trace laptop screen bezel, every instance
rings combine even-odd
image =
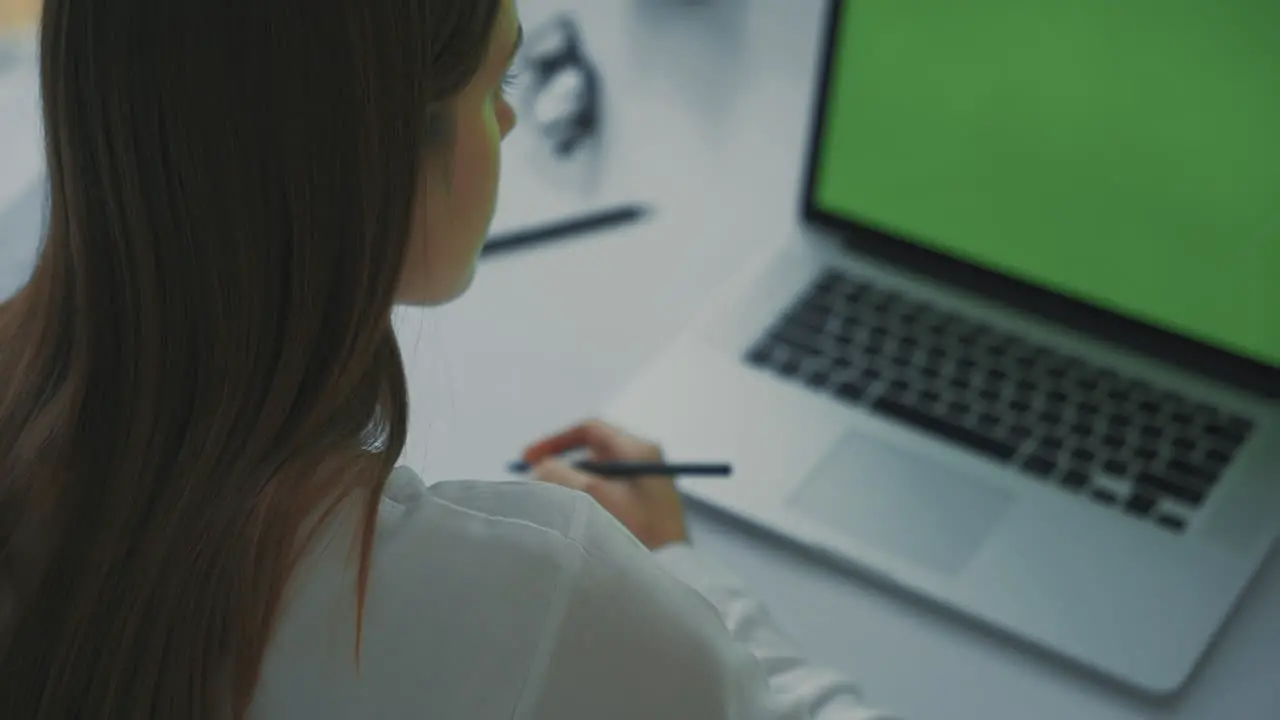
[[[823,43],[806,162],[802,214],[806,222],[836,232],[847,247],[990,299],[1034,313],[1050,321],[1089,334],[1234,387],[1272,399],[1280,398],[1280,368],[1176,333],[1102,307],[924,247],[890,231],[820,210],[816,196],[819,166],[827,124],[833,66],[840,39],[840,26],[849,5],[858,0],[828,0]]]

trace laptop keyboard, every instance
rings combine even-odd
[[[746,351],[747,362],[1021,469],[1027,475],[1174,532],[1183,531],[1254,428],[1250,420],[1029,341],[884,288],[831,271],[821,277]]]

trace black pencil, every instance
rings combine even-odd
[[[728,463],[674,463],[580,461],[573,463],[573,467],[582,471],[613,478],[632,478],[651,475],[662,476],[729,476],[733,471]],[[526,473],[532,468],[527,462],[517,461],[510,464],[511,473]]]
[[[491,236],[486,242],[481,251],[481,255],[493,255],[562,239],[572,236],[637,221],[649,213],[648,207],[637,204],[630,204],[591,213],[548,224]]]

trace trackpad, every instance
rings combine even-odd
[[[938,573],[953,574],[963,569],[1015,498],[1011,492],[920,455],[914,455],[854,431],[838,441],[792,498],[792,505],[802,513],[865,544]]]

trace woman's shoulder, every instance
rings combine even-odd
[[[293,578],[293,588],[264,667],[260,708],[277,708],[287,703],[330,712],[336,707],[401,707],[428,697],[450,717],[492,717],[508,711],[516,701],[531,663],[545,650],[545,638],[556,624],[565,589],[580,570],[594,522],[594,502],[587,495],[538,482],[449,481],[426,486],[413,472],[402,468],[393,473],[384,491],[371,553],[362,620],[360,672],[353,665],[356,620],[354,526],[338,523],[333,534],[321,540]],[[463,692],[476,676],[488,678],[484,699]]]
[[[522,481],[491,481],[469,480],[444,481],[426,485],[413,470],[398,468],[390,478],[384,491],[378,519],[378,535],[380,544],[399,545],[403,535],[461,533],[463,542],[489,541],[498,544],[523,539],[541,539],[553,545],[564,543],[573,546],[582,543],[595,505],[585,494],[545,483]]]

